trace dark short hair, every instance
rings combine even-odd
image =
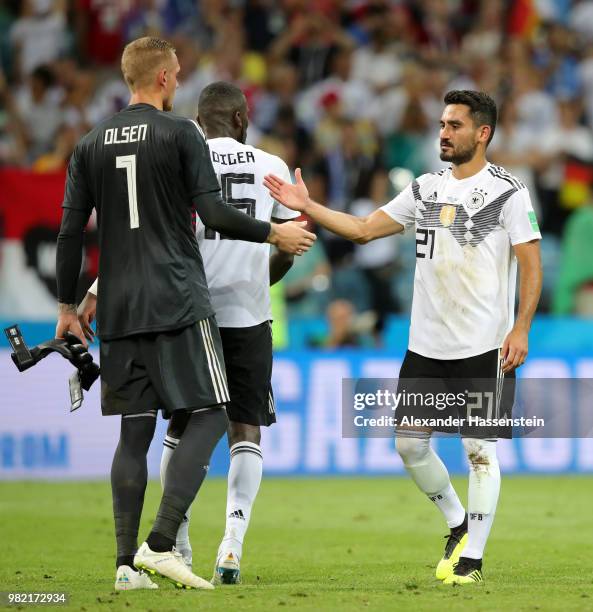
[[[32,78],[38,79],[42,83],[45,88],[51,88],[55,83],[55,77],[54,73],[49,66],[45,65],[40,65],[33,70],[31,74]]]
[[[450,90],[444,97],[445,104],[460,104],[468,106],[470,110],[470,115],[475,126],[487,125],[492,129],[488,140],[487,145],[491,142],[494,134],[497,120],[497,109],[496,104],[492,98],[484,92],[469,90]]]
[[[219,81],[210,84],[203,89],[199,98],[198,107],[198,113],[202,124],[217,123],[221,121],[227,121],[231,119],[233,113],[241,109],[245,106],[246,102],[244,94],[240,88],[231,83],[223,81]]]

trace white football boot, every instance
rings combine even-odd
[[[143,572],[135,570],[127,565],[123,565],[118,567],[116,575],[115,588],[116,591],[123,591],[141,589],[158,589],[158,585],[151,580],[148,575]]]
[[[153,552],[145,541],[140,547],[134,558],[134,564],[137,568],[142,569],[151,574],[158,574],[170,580],[176,587],[189,589],[193,588],[200,589],[214,589],[213,585],[207,581],[197,576],[190,571],[185,564],[181,554],[175,550],[163,552]]]
[[[241,582],[240,571],[240,560],[236,553],[230,551],[219,554],[216,563],[212,583],[217,585],[224,584],[238,584]]]

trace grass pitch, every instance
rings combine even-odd
[[[442,552],[446,530],[437,511],[406,478],[328,479],[286,480],[264,479],[244,548],[242,585],[221,587],[212,592],[178,591],[165,581],[157,579],[160,591],[119,593],[114,592],[114,544],[109,487],[107,483],[0,483],[0,530],[2,549],[0,564],[0,591],[67,591],[70,596],[69,610],[151,610],[155,611],[200,610],[387,610],[593,610],[591,502],[593,498],[593,479],[584,477],[504,478],[500,504],[484,564],[485,585],[447,588],[434,579],[434,568]],[[210,579],[217,547],[223,531],[226,481],[213,479],[206,481],[193,510],[191,533],[194,550],[194,572]],[[156,482],[149,483],[140,538],[146,538],[161,489]],[[455,480],[459,493],[466,490],[466,479]]]

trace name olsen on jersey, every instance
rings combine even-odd
[[[230,165],[246,163],[250,162],[255,163],[255,158],[253,152],[249,151],[239,151],[235,153],[219,153],[215,151],[211,151],[212,160],[222,165]]]
[[[147,128],[147,124],[139,124],[141,125],[127,126],[120,128],[108,128],[105,132],[104,145],[129,143],[143,141],[146,139]]]

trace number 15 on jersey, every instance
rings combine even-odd
[[[232,196],[232,189],[233,185],[255,185],[255,179],[254,174],[250,173],[223,173],[220,177],[222,197],[225,202],[242,211],[254,219],[256,215],[256,200],[248,197],[237,198]],[[216,232],[210,228],[205,228],[205,239],[216,239]],[[226,236],[221,234],[220,239],[226,239]]]

